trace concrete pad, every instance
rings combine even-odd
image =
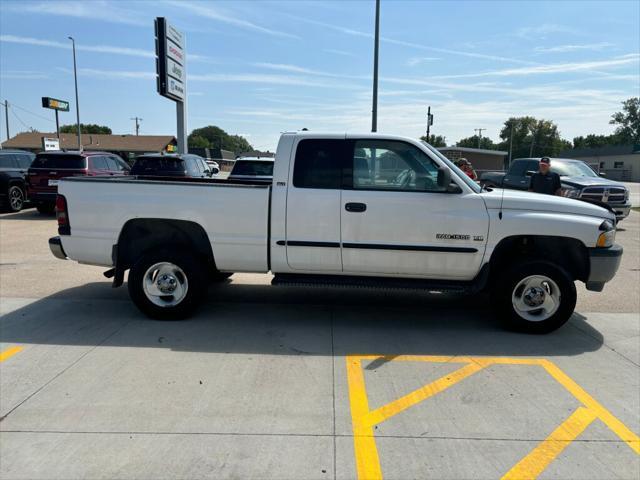
[[[174,479],[197,478],[222,479],[327,479],[333,477],[333,442],[332,437],[298,436],[188,435],[126,434],[112,434],[14,433],[2,432],[0,436],[0,478],[33,480],[38,479]]]
[[[249,305],[218,308],[214,318],[204,312],[195,319],[185,322],[158,322],[121,317],[127,324],[99,347],[89,353],[3,421],[3,430],[179,432],[224,433],[331,434],[333,429],[332,384],[333,380],[331,358],[325,355],[331,347],[329,319],[325,311],[307,312],[302,318],[295,308],[280,307],[267,310]],[[10,382],[17,382],[10,371],[3,375]]]

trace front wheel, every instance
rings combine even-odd
[[[509,328],[530,333],[548,333],[557,329],[568,321],[574,310],[577,296],[574,280],[564,269],[548,262],[540,261],[530,261],[516,264],[505,272],[499,279],[494,291],[495,304],[502,321]]]
[[[128,283],[129,294],[136,306],[148,317],[161,320],[170,320],[183,319],[191,315],[201,301],[207,283],[203,269],[195,257],[189,254],[164,250],[157,250],[145,255],[136,262],[129,272]]]

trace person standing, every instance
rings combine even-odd
[[[461,158],[458,165],[461,170],[474,181],[478,178],[476,173],[471,164],[467,159],[463,158]]]
[[[560,176],[556,173],[550,171],[550,157],[542,157],[539,162],[539,171],[537,172],[531,177],[529,191],[537,193],[553,195],[561,195],[561,185]]]

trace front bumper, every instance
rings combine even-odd
[[[56,258],[64,260],[68,258],[67,257],[62,245],[60,237],[56,236],[49,239],[49,247],[52,253]]]
[[[620,264],[623,252],[623,248],[620,244],[615,244],[607,248],[588,248],[590,261],[590,273],[586,285],[587,290],[596,291],[602,291],[605,283],[609,281],[615,276]]]
[[[617,221],[619,221],[625,218],[629,215],[632,206],[630,203],[623,205],[614,205],[616,204],[610,205],[610,206],[615,214]]]

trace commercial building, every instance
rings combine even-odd
[[[171,135],[118,135],[96,134],[82,134],[81,138],[84,150],[93,151],[106,151],[118,154],[127,160],[142,153],[157,152],[176,152],[177,139]],[[22,132],[2,143],[2,148],[9,148],[27,150],[36,153],[43,150],[43,138],[56,138],[56,133]],[[60,137],[60,148],[64,150],[77,150],[77,135],[72,133],[62,133]]]
[[[605,173],[608,179],[623,181],[640,182],[640,144],[634,145],[612,145],[595,148],[586,148],[572,149],[561,152],[559,157],[564,158],[569,158],[582,160]]]
[[[451,146],[449,147],[441,147],[437,149],[446,157],[455,162],[461,158],[466,158],[472,165],[475,171],[479,174],[486,171],[504,170],[506,167],[508,152],[495,150],[480,149],[464,147]]]

